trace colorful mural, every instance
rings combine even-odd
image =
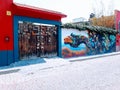
[[[90,32],[89,30],[80,31],[73,29],[70,30],[62,29],[62,57],[66,58],[69,57],[83,56],[88,55],[93,55],[106,53],[113,52],[115,51],[116,41],[116,37],[113,35],[103,33],[103,34],[98,33],[94,32]]]

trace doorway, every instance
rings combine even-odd
[[[54,25],[45,24],[37,23],[30,22],[24,21],[18,21],[18,42],[19,56],[20,60],[37,59],[35,58],[44,57],[52,57],[57,56],[57,52],[58,42],[57,43],[58,35],[57,30],[58,30],[56,26]]]

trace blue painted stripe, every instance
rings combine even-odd
[[[62,57],[62,41],[61,34],[62,36],[61,28],[62,27],[58,26],[58,56],[61,57]]]
[[[9,51],[5,50],[6,51],[0,51],[0,66],[5,66],[10,64],[13,63],[13,51]]]
[[[8,65],[14,62],[13,53],[13,51],[7,51],[8,63]]]
[[[52,20],[46,20],[34,18],[27,17],[21,16],[14,16],[14,19],[17,21],[25,21],[37,23],[49,24],[54,25],[61,25],[61,22],[56,21]]]
[[[8,61],[7,60],[7,52],[5,51],[0,51],[0,66],[4,66],[7,65]]]
[[[19,61],[19,53],[18,40],[18,22],[17,18],[14,18],[14,62]]]

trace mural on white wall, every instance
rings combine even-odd
[[[115,45],[116,40],[115,36],[110,34],[102,33],[102,34],[94,32],[88,31],[90,30],[85,30],[81,31],[74,29],[62,29],[62,56],[63,58],[72,57],[80,56],[91,55],[101,54],[103,53],[114,52],[115,50],[115,49],[116,43]]]
[[[85,55],[87,50],[86,48],[86,44],[84,42],[83,44],[83,40],[86,42],[88,42],[88,32],[86,31],[79,31],[75,29],[62,29],[62,56],[64,57],[68,57],[81,56]]]

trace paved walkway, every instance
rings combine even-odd
[[[118,55],[120,54],[120,52],[115,52],[111,53],[103,54],[99,55],[87,56],[78,57],[68,58],[61,58],[57,57],[51,58],[41,58],[34,60],[26,60],[13,63],[11,65],[7,66],[0,67],[0,70],[3,70],[8,69],[8,70],[12,68],[18,68],[19,66],[19,68],[23,66],[27,66],[32,65],[41,64],[41,65],[45,67],[43,68],[49,68],[55,66],[53,65],[57,66],[58,64],[58,66],[64,63],[64,65],[67,61],[67,63],[70,62],[81,61],[90,60],[96,58],[105,57],[109,56]]]
[[[0,70],[0,88],[2,88],[2,90],[120,90],[120,84],[119,86],[120,80],[119,78],[120,74],[120,58],[119,60],[120,55],[118,51],[117,53],[107,54],[103,56],[99,56],[100,58],[94,56],[86,57],[81,57],[85,59],[73,58],[68,59],[56,58],[48,58],[50,59],[44,58],[44,61],[46,62],[40,63],[32,64],[24,66],[19,66],[12,68],[5,68]]]

